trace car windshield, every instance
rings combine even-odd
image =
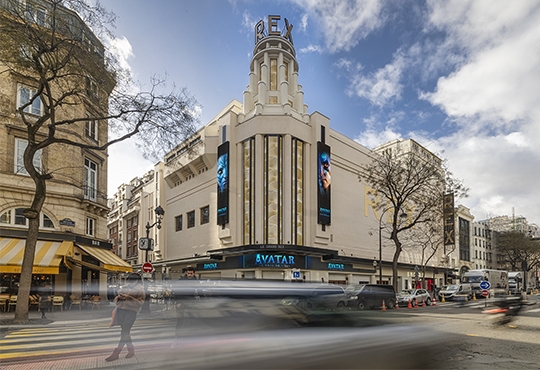
[[[452,291],[460,289],[458,285],[450,285],[446,287],[444,287],[440,290]]]
[[[463,278],[463,282],[470,283],[477,283],[482,281],[482,276],[464,276]]]
[[[399,293],[402,295],[411,295],[413,292],[413,290],[407,289],[403,290]]]
[[[358,291],[365,285],[361,285],[357,286],[348,286],[345,290],[346,293],[352,293],[356,291]]]

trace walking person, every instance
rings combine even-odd
[[[50,288],[46,287],[44,287],[42,291],[42,294],[39,299],[39,308],[41,312],[41,318],[43,319],[47,319],[46,315],[45,314],[45,310],[50,310],[52,302],[51,301],[51,297],[52,293]]]
[[[117,310],[116,314],[118,319],[118,323],[121,327],[121,337],[118,345],[110,356],[105,359],[108,362],[117,360],[121,351],[126,344],[128,351],[126,358],[130,358],[134,356],[134,347],[132,343],[132,339],[130,335],[130,331],[136,319],[137,314],[143,305],[145,298],[145,293],[141,278],[139,274],[131,273],[127,280],[127,284],[120,289],[115,301],[117,305]]]
[[[177,347],[181,339],[182,328],[186,325],[187,319],[186,311],[193,307],[193,302],[198,298],[196,286],[184,286],[181,282],[174,291],[171,292],[176,305],[177,322],[175,332],[175,340],[171,346],[171,350]],[[198,280],[195,275],[195,269],[191,266],[186,269],[186,274],[178,280],[180,281],[189,280]]]

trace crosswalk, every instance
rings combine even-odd
[[[120,337],[120,326],[110,327],[106,322],[76,326],[67,326],[32,328],[27,328],[14,331],[4,337],[0,342],[1,351],[0,360],[4,361],[17,358],[37,356],[66,355],[72,354],[91,353],[110,350],[117,345]],[[134,343],[168,343],[174,339],[175,322],[170,320],[137,320],[131,331],[131,335]]]

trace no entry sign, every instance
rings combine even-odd
[[[489,295],[489,291],[485,289],[483,290],[482,291],[482,296],[487,297]]]
[[[143,272],[148,273],[152,273],[154,269],[153,265],[149,262],[147,262],[143,264],[142,268]]]

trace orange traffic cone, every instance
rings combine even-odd
[[[408,303],[408,307],[406,308],[412,309],[413,308],[411,304],[411,302],[409,299]]]
[[[425,301],[423,298],[422,307],[426,307]]]
[[[435,297],[434,299],[433,297],[433,303],[432,304],[433,306],[437,306],[436,301]]]
[[[383,311],[386,310],[385,302],[383,299],[382,304],[382,309]]]
[[[399,304],[400,303],[396,302],[395,307],[395,309],[399,309]]]
[[[414,308],[419,308],[417,299],[414,299]]]

